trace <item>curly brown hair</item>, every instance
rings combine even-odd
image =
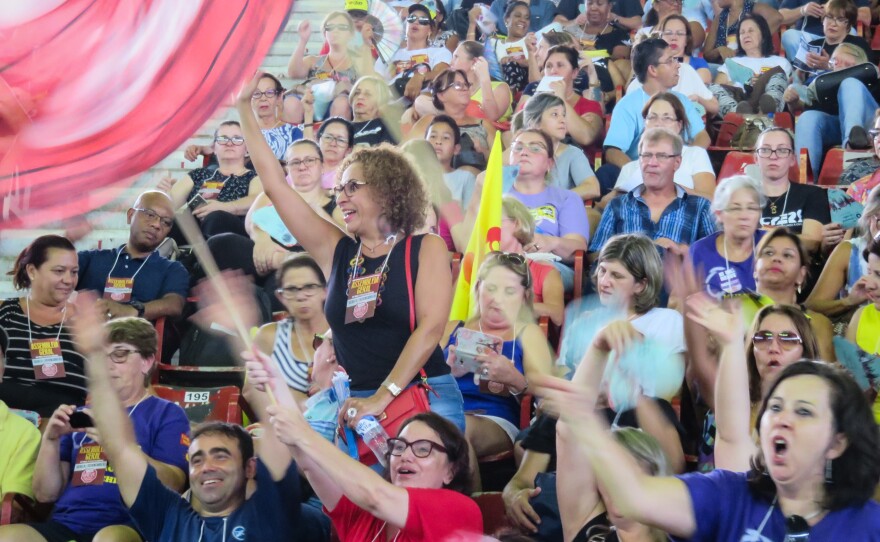
[[[386,143],[378,146],[360,148],[344,159],[337,171],[337,183],[341,182],[344,171],[357,162],[363,169],[363,180],[368,184],[374,200],[382,209],[382,214],[393,231],[401,231],[407,236],[423,227],[425,221],[425,210],[428,204],[428,198],[424,185],[412,164],[398,149]]]

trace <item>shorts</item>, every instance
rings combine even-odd
[[[62,524],[51,520],[43,523],[28,523],[27,525],[38,532],[49,542],[91,542],[96,533],[78,534]]]
[[[516,440],[516,438],[520,431],[520,429],[508,420],[500,417],[482,414],[472,414],[475,416],[490,420],[495,423],[508,434],[512,445]]]

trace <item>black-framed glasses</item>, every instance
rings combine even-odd
[[[759,156],[763,158],[767,158],[771,156],[775,153],[779,158],[785,158],[793,154],[793,149],[785,147],[778,148],[774,149],[767,147],[760,147],[755,150],[755,153]]]
[[[764,350],[769,349],[774,339],[778,339],[780,346],[783,350],[788,351],[795,349],[799,344],[803,344],[802,340],[797,334],[790,332],[782,332],[775,334],[769,331],[758,331],[753,337],[752,341],[756,349]]]
[[[665,162],[675,157],[680,156],[680,154],[658,153],[641,153],[638,155],[641,160],[650,161],[656,158],[658,162]]]
[[[848,18],[846,17],[835,17],[827,14],[823,16],[823,20],[826,20],[830,22],[834,22],[840,24],[844,24],[848,23]]]
[[[331,335],[328,337],[324,335],[315,333],[313,337],[312,346],[313,350],[317,350],[325,341],[329,342],[332,345],[333,340]]]
[[[409,442],[401,438],[389,438],[387,442],[390,455],[398,456],[402,456],[407,448],[411,448],[414,455],[418,458],[425,458],[429,456],[433,450],[437,450],[446,454],[447,449],[443,446],[430,440],[424,439],[417,440],[413,442]]]
[[[331,145],[342,147],[348,147],[348,143],[349,139],[346,137],[337,137],[330,134],[323,134],[320,139],[324,144]]]
[[[321,159],[318,157],[308,157],[303,159],[296,159],[288,160],[286,163],[288,167],[295,169],[299,168],[304,163],[307,167],[311,167],[321,162]]]
[[[226,136],[218,136],[214,138],[214,142],[223,145],[230,145],[239,146],[244,144],[245,140],[242,136],[234,136],[230,137]]]
[[[326,32],[338,30],[339,31],[350,31],[351,29],[350,25],[344,24],[328,24],[324,26],[324,31]]]
[[[807,522],[803,517],[797,515],[793,515],[786,518],[785,527],[786,534],[785,541],[788,542],[809,542],[810,538],[810,528]]]
[[[258,100],[265,96],[267,99],[272,99],[281,94],[281,91],[274,89],[269,89],[262,92],[258,90],[254,92],[251,97],[252,100]]]
[[[314,283],[309,283],[302,286],[288,286],[276,289],[275,292],[280,296],[286,299],[294,299],[301,291],[308,296],[311,296],[318,292],[322,287],[320,284]]]
[[[410,15],[406,18],[406,22],[411,24],[413,23],[417,23],[423,26],[428,26],[432,24],[432,20],[430,17]]]
[[[173,226],[174,221],[173,218],[168,218],[162,216],[150,209],[142,208],[131,208],[137,212],[143,213],[149,222],[153,222],[158,220],[162,227],[169,229]]]
[[[338,198],[341,193],[343,193],[350,198],[359,190],[359,188],[368,184],[368,182],[358,180],[350,179],[344,183],[335,186],[331,189],[335,197]]]
[[[117,348],[106,354],[109,359],[114,363],[118,364],[122,364],[126,362],[132,353],[140,353],[140,350],[133,349]]]

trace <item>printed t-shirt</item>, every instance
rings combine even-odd
[[[108,525],[124,524],[131,525],[131,518],[121,498],[112,466],[108,464],[104,470],[77,467],[77,463],[106,460],[101,447],[89,439],[83,431],[62,436],[60,443],[60,460],[69,463],[69,483],[55,505],[51,519],[78,533],[93,533]],[[137,442],[143,452],[155,460],[180,468],[185,474],[189,469],[186,456],[189,444],[189,423],[183,410],[175,404],[154,396],[149,396],[140,403],[127,409],[133,425]],[[77,485],[81,480],[87,481],[95,476],[102,478],[104,482],[99,485]]]
[[[177,542],[181,541],[222,542],[286,542],[294,540],[300,518],[300,488],[296,464],[292,462],[282,480],[274,481],[268,469],[258,458],[256,476],[256,492],[237,509],[226,517],[200,517],[181,496],[162,485],[152,465],[148,467],[136,499],[130,510],[135,523],[150,542]]]
[[[787,194],[783,194],[777,197],[767,197],[767,202],[762,212],[761,226],[765,228],[787,227],[799,235],[802,231],[804,220],[810,219],[818,222],[823,225],[831,222],[830,210],[827,193],[824,189],[814,186],[795,183],[791,183]],[[770,213],[775,202],[776,214]]]
[[[733,294],[745,290],[754,291],[756,287],[754,276],[754,253],[742,262],[726,261],[723,254],[719,254],[716,244],[718,237],[724,232],[717,232],[694,243],[690,248],[690,255],[695,268],[701,268],[705,276],[704,285],[706,292],[717,299],[721,298],[726,294]],[[758,229],[755,233],[753,246],[757,246],[766,231]]]
[[[720,469],[707,474],[691,473],[678,476],[685,484],[690,494],[696,528],[694,535],[686,540],[690,542],[777,542],[786,539],[785,518],[778,505],[771,506],[771,502],[754,496],[749,490],[746,479],[748,473],[735,473]],[[829,512],[820,522],[810,528],[810,540],[818,542],[822,541],[855,540],[862,542],[880,542],[880,504],[870,501],[863,505],[850,507]],[[673,536],[671,540],[684,540]],[[759,528],[766,517],[763,529]]]
[[[527,207],[534,218],[536,223],[536,233],[558,237],[562,237],[569,234],[578,234],[589,240],[589,224],[581,198],[571,191],[548,186],[545,190],[537,194],[523,194],[512,188],[509,193],[515,197]]]
[[[500,39],[494,41],[494,46],[497,58],[500,62],[502,59],[507,57],[522,58],[528,59],[529,55],[525,43],[525,38],[515,41],[509,41],[505,42]]]
[[[381,74],[390,74],[392,82],[404,74],[409,69],[419,64],[428,64],[432,70],[437,64],[444,63],[450,63],[452,59],[451,54],[447,48],[433,47],[410,50],[404,48],[399,49],[390,60],[387,67],[380,59],[376,64],[376,71]]]
[[[396,538],[397,542],[445,542],[481,540],[483,525],[480,509],[475,502],[466,495],[446,489],[405,488],[409,495],[409,503],[406,524]],[[372,540],[379,532],[384,522],[356,505],[343,495],[332,511],[325,510],[332,520],[341,542],[360,542]],[[380,539],[385,540],[381,534]]]

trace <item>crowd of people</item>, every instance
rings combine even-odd
[[[0,303],[0,493],[21,521],[0,525],[0,542],[236,540],[480,540],[492,519],[472,496],[493,483],[506,512],[497,540],[579,541],[680,540],[880,540],[880,188],[880,76],[864,34],[875,15],[868,0],[771,1],[495,0],[488,6],[464,0],[387,3],[406,29],[394,53],[375,46],[384,30],[372,0],[346,0],[320,24],[324,49],[310,55],[311,22],[300,22],[286,75],[257,74],[240,88],[233,119],[220,123],[210,145],[190,145],[184,155],[201,166],[143,192],[126,212],[130,238],[122,246],[80,251],[63,235],[41,235],[22,250],[9,274],[22,296]],[[217,420],[191,426],[182,407],[155,395],[158,364],[203,364],[194,349],[228,341],[251,427]],[[722,178],[709,148],[722,121],[767,118],[749,147],[751,167]],[[829,148],[865,152],[844,167],[837,193],[799,181],[791,172],[808,166],[818,176]],[[355,440],[376,419],[390,430],[385,453],[370,453]],[[487,464],[510,461],[513,477],[485,481]],[[775,117],[798,114],[793,131],[773,125]],[[195,223],[205,243],[194,251],[188,222]],[[474,261],[474,239],[490,243],[489,253]],[[462,314],[456,284],[472,283]]]

